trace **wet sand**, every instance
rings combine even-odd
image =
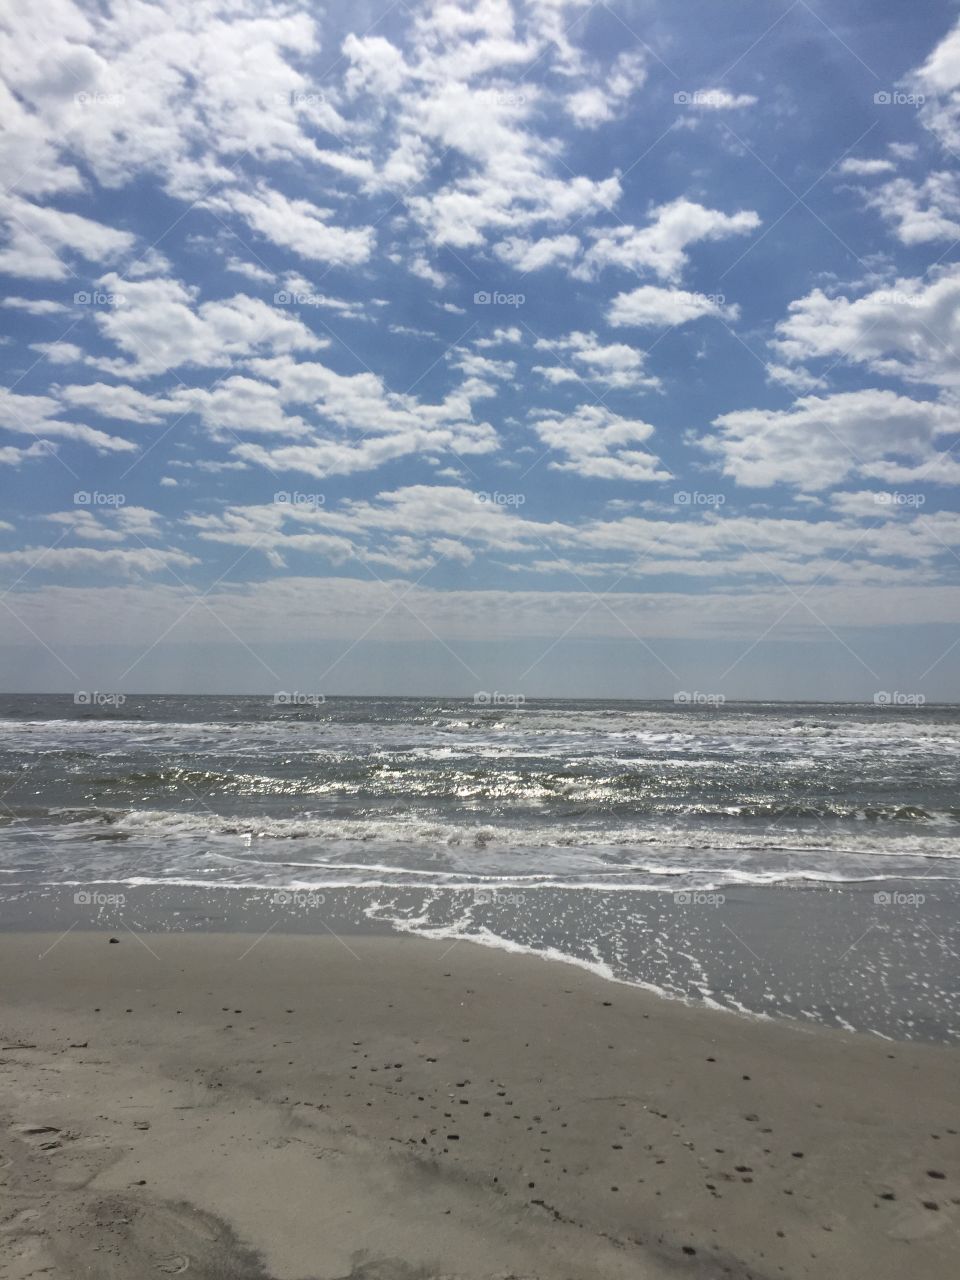
[[[602,1277],[831,1277],[912,1280],[960,1275],[960,1059],[955,1049],[754,1020],[665,1000],[567,965],[477,947],[402,938],[209,934],[84,933],[18,933],[0,936],[0,1280],[34,1277],[143,1277],[152,1275],[329,1280],[591,1280]]]

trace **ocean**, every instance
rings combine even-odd
[[[776,1016],[908,1039],[958,1040],[960,994],[960,708],[949,706],[528,700],[523,703],[437,698],[218,696],[91,696],[77,704],[71,695],[6,695],[0,703],[0,927],[169,928],[319,929],[344,937],[357,930],[389,929],[528,951],[590,967],[610,978],[757,1016]]]

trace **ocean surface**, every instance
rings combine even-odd
[[[87,927],[189,927],[199,920],[244,927],[349,929],[379,927],[542,952],[680,997],[906,1038],[960,1039],[960,708],[730,702],[722,705],[532,699],[518,707],[439,698],[330,698],[318,705],[253,696],[127,696],[120,706],[95,698],[77,706],[70,695],[0,696],[0,926],[42,915]]]

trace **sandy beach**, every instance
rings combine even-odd
[[[14,932],[0,938],[2,972],[0,1277],[141,1277],[163,1273],[208,1277],[531,1280],[644,1277],[949,1277],[960,1271],[960,1095],[956,1050],[764,1021],[683,1005],[566,965],[470,945],[380,937],[118,934],[74,931],[66,935]]]

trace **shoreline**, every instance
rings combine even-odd
[[[194,1275],[291,1280],[506,1280],[624,1280],[628,1277],[822,1277],[939,1280],[960,1269],[960,1061],[954,1049],[741,1017],[669,1000],[581,969],[465,942],[449,944],[399,936],[199,932],[108,935],[78,928],[65,935],[22,931],[0,933],[3,986],[0,1080],[5,1190],[13,1207],[0,1249],[13,1277],[37,1275],[47,1265],[116,1278],[184,1268]]]
[[[898,882],[920,906],[879,905],[873,885],[728,886],[718,895],[652,890],[627,894],[615,889],[544,887],[519,895],[476,886],[468,890],[395,886],[237,888],[223,884],[130,883],[104,880],[80,884],[0,885],[0,935],[26,929],[139,931],[180,934],[221,933],[411,937],[451,944],[469,940],[501,953],[546,959],[595,974],[606,982],[645,989],[662,998],[797,1026],[824,1026],[871,1034],[892,1042],[960,1043],[960,988],[954,939],[960,896],[955,882]],[[676,899],[720,899],[720,906]],[[606,931],[613,940],[597,947]]]

